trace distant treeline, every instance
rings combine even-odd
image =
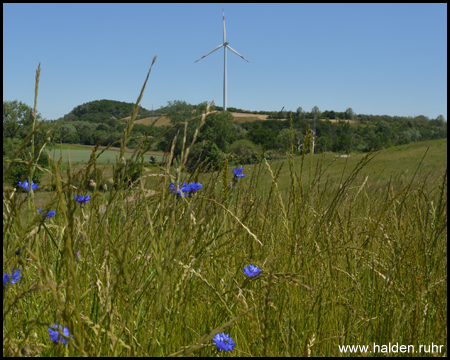
[[[252,112],[231,107],[223,115],[221,107],[214,106],[210,109],[219,112],[209,115],[199,133],[192,154],[205,154],[201,147],[208,146],[207,155],[211,160],[220,158],[221,153],[228,154],[233,152],[242,163],[256,162],[261,151],[275,153],[290,150],[291,138],[291,117],[295,146],[309,128],[316,130],[316,143],[315,152],[329,151],[336,152],[352,151],[357,152],[366,152],[382,144],[387,147],[418,141],[447,138],[447,123],[441,114],[434,120],[422,115],[413,117],[355,114],[350,107],[344,113],[331,110],[322,111],[316,106],[308,113],[300,107],[294,112],[287,111],[271,112],[266,111]],[[51,143],[62,143],[93,145],[100,141],[101,145],[108,145],[122,139],[125,123],[123,119],[131,115],[134,104],[110,100],[98,100],[78,106],[68,114],[56,120],[45,122],[36,136],[37,140],[45,138],[45,133],[56,123],[56,127],[51,136]],[[31,126],[29,105],[16,101],[3,101],[3,126],[4,154],[13,150],[25,137]],[[174,124],[184,121],[205,111],[207,102],[194,105],[181,101],[169,101],[167,106],[152,111],[141,107],[138,111],[138,119],[152,116],[157,117],[164,114]],[[131,148],[136,147],[140,141],[139,137],[146,135],[158,137],[168,126],[152,127],[135,123],[132,130],[132,136],[137,137],[126,145]],[[233,121],[232,112],[268,115],[268,120],[258,120],[239,124]],[[172,141],[179,128],[167,132],[157,146],[162,151],[170,149]],[[189,144],[192,140],[200,119],[189,122],[187,134]],[[175,149],[175,155],[182,150],[182,136],[179,135]],[[41,119],[39,112],[36,119]]]
[[[366,120],[355,120],[355,122],[343,121],[332,122],[328,119],[320,119],[315,121],[316,135],[316,152],[329,151],[338,152],[347,151],[366,152],[384,143],[386,148],[396,145],[407,144],[411,142],[447,138],[447,123],[442,119],[436,119],[428,120],[423,117],[410,118],[406,117],[397,117],[373,116]],[[290,134],[290,119],[285,120],[267,120],[241,124],[246,131],[246,137],[255,144],[265,145],[270,149],[275,149],[280,146],[281,141],[280,136],[288,141]],[[293,113],[292,116],[294,132],[296,140],[306,133],[308,127],[314,129],[314,120]]]

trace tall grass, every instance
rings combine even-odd
[[[237,344],[230,356],[340,356],[338,345],[364,345],[396,343],[413,346],[436,344],[444,345],[446,355],[447,335],[447,169],[423,175],[420,170],[406,183],[398,177],[382,182],[361,178],[361,172],[380,151],[369,152],[337,186],[330,187],[326,178],[327,170],[320,161],[313,169],[313,154],[295,158],[292,151],[274,168],[264,159],[245,177],[231,183],[230,166],[225,160],[220,169],[206,175],[198,171],[187,176],[184,167],[191,144],[186,143],[186,124],[177,124],[184,141],[182,159],[172,167],[172,151],[164,168],[127,186],[120,181],[106,193],[91,191],[91,199],[82,207],[73,199],[74,195],[85,195],[88,188],[72,185],[96,169],[96,148],[83,170],[75,171],[69,166],[64,181],[56,163],[50,172],[56,186],[42,210],[54,209],[57,216],[46,221],[36,214],[31,194],[31,207],[24,206],[27,199],[21,190],[3,189],[3,273],[20,268],[24,277],[15,284],[7,284],[3,291],[3,356],[177,356],[181,355],[214,356],[220,354],[211,340],[217,332],[229,333]],[[201,181],[203,188],[191,196],[182,197],[170,192],[169,183]],[[73,336],[66,346],[51,342],[47,329],[52,324],[66,325]],[[125,166],[115,168],[115,180],[133,163],[139,163],[152,140],[146,137]],[[150,70],[120,144],[123,156],[149,75]],[[279,190],[278,181],[283,167],[289,167],[291,182],[286,195]],[[242,270],[251,263],[262,269],[260,277],[247,278]],[[261,179],[270,174],[271,188],[261,194]],[[145,187],[156,189],[155,196],[146,196]],[[29,160],[29,170],[37,165],[34,158]],[[20,216],[24,211],[28,216],[25,222]],[[21,246],[20,255],[14,253]]]

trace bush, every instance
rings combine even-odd
[[[27,175],[28,165],[24,163],[14,163],[5,178],[10,182],[11,186],[17,186],[20,180],[22,182],[26,180],[25,176]],[[37,163],[42,167],[46,169],[50,168],[49,160],[45,153],[41,155]],[[39,184],[41,178],[42,172],[36,168],[35,168],[33,173],[33,177],[32,182]],[[4,163],[3,172],[9,164]],[[23,160],[23,156],[19,158]]]
[[[244,139],[242,140],[238,140],[233,143],[230,147],[229,151],[235,153],[235,159],[241,164],[253,164],[257,163],[258,155],[258,149],[250,140]]]
[[[399,145],[405,145],[410,143],[411,142],[409,138],[405,137],[406,138],[399,139],[397,143]]]
[[[187,164],[188,171],[191,172],[195,171],[197,165],[204,162],[206,159],[206,163],[204,165],[204,169],[212,169],[217,168],[220,164],[220,160],[222,152],[215,143],[211,144],[208,140],[204,143],[196,143],[191,149],[189,153]],[[210,166],[206,166],[207,163]],[[199,162],[200,158],[202,160]]]
[[[10,182],[10,183],[13,187],[17,187],[19,182],[22,182],[27,179],[25,177],[28,169],[28,165],[24,163],[14,163],[6,177]],[[35,183],[39,183],[41,175],[41,173],[36,169],[34,170],[32,181]]]
[[[243,140],[238,140],[236,141],[230,146],[229,151],[234,153],[239,157],[252,157],[258,153],[257,147],[249,140],[245,139],[241,139]]]

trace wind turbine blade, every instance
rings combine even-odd
[[[223,41],[225,44],[226,40],[226,33],[225,24],[224,9],[223,10]]]
[[[223,44],[222,44],[218,46],[214,49],[205,55],[201,57],[201,58],[194,62],[197,62],[202,59],[204,58],[213,52],[217,50],[223,46],[225,45]]]
[[[250,62],[246,59],[241,55],[233,49],[228,45],[227,44],[227,48],[239,56],[246,61],[248,62]]]

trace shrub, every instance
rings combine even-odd
[[[14,163],[11,168],[8,174],[7,173],[7,178],[10,182],[10,184],[14,187],[16,187],[20,181],[24,181],[26,179],[25,177],[26,173],[27,175],[28,165],[24,163]],[[32,181],[36,183],[39,183],[41,177],[41,173],[36,169],[34,170]]]
[[[230,147],[229,151],[235,154],[234,159],[240,164],[256,164],[258,161],[259,153],[258,149],[250,140],[246,139],[241,139],[243,140],[238,140],[233,143]]]
[[[208,140],[203,143],[196,143],[190,150],[188,159],[187,163],[187,167],[189,172],[195,171],[196,166],[202,163],[206,160],[206,162],[203,166],[204,170],[206,168],[213,169],[220,166],[220,160],[222,152],[215,143],[210,143]],[[206,166],[207,163],[210,166]]]
[[[229,151],[235,153],[237,157],[249,158],[256,157],[257,157],[258,153],[258,149],[257,148],[251,141],[246,139],[241,139],[243,140],[238,140],[236,141],[230,146]]]

